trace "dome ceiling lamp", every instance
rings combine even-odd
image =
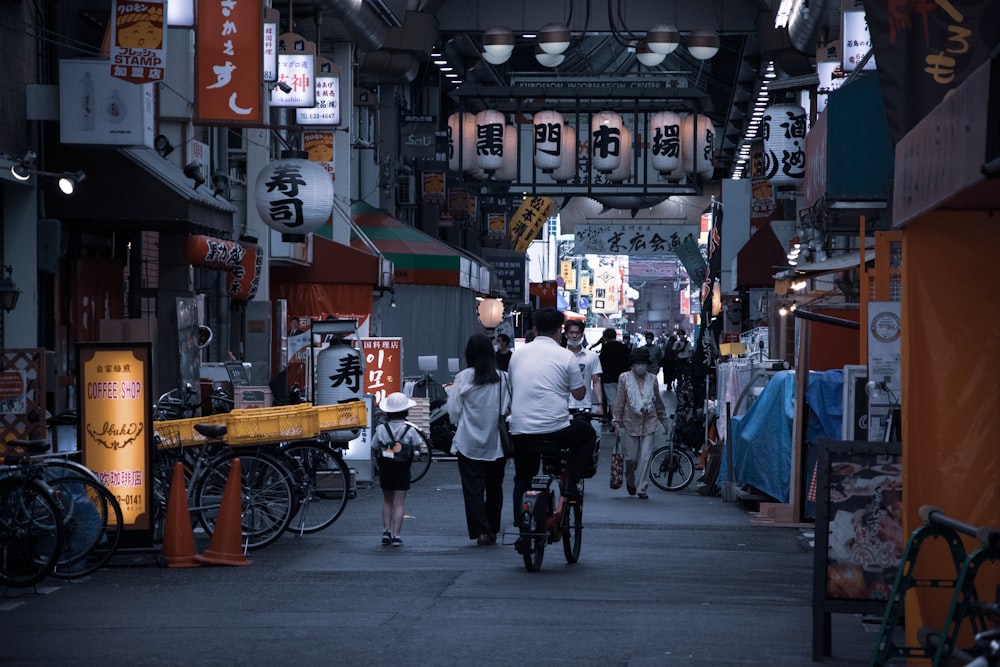
[[[720,39],[718,34],[713,30],[696,30],[691,33],[687,40],[687,48],[691,56],[699,60],[708,60],[715,56],[718,52],[720,47]]]
[[[569,46],[571,37],[568,26],[558,23],[549,23],[540,28],[537,39],[537,43],[540,49],[547,54],[554,55],[560,55],[564,53]]]
[[[509,28],[502,26],[496,26],[488,29],[484,32],[483,39],[483,45],[484,51],[482,57],[491,64],[498,65],[507,62],[513,52],[515,44],[515,39],[513,33]]]

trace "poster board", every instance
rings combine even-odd
[[[819,442],[814,562],[813,621],[813,660],[820,660],[831,653],[831,613],[883,614],[892,589],[905,544],[902,523],[902,457],[900,444],[864,441],[835,441],[824,439]]]

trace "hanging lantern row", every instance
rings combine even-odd
[[[800,184],[805,174],[805,158],[806,112],[801,106],[791,103],[778,103],[765,108],[763,119],[764,159],[764,176],[775,186]]]
[[[501,181],[512,181],[516,177],[518,132],[516,127],[507,125],[503,113],[492,110],[486,110],[476,114],[461,112],[453,114],[448,119],[448,148],[449,168],[454,171],[464,171],[476,178],[494,178]],[[714,171],[715,128],[707,116],[699,114],[682,115],[664,110],[651,116],[649,126],[649,152],[652,167],[665,178],[677,180],[693,174],[709,179]],[[534,166],[558,182],[568,181],[577,176],[579,149],[575,128],[566,122],[559,112],[549,110],[536,113],[533,120]],[[634,135],[617,112],[604,111],[592,115],[589,140],[592,153],[592,167],[610,182],[622,182],[632,178]]]

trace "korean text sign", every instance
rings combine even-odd
[[[402,391],[402,338],[360,338],[361,348],[364,357],[365,367],[364,393],[374,396],[376,405],[390,393]]]

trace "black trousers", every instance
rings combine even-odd
[[[469,539],[475,539],[484,534],[496,535],[501,532],[502,488],[505,473],[506,459],[502,458],[494,461],[487,461],[472,459],[458,453],[458,467],[461,479]]]
[[[588,420],[572,419],[569,426],[550,434],[513,434],[515,473],[513,492],[513,517],[515,526],[519,521],[524,492],[530,487],[532,478],[538,473],[541,460],[541,443],[549,442],[571,450],[568,462],[569,482],[575,484],[592,464],[598,436]]]

